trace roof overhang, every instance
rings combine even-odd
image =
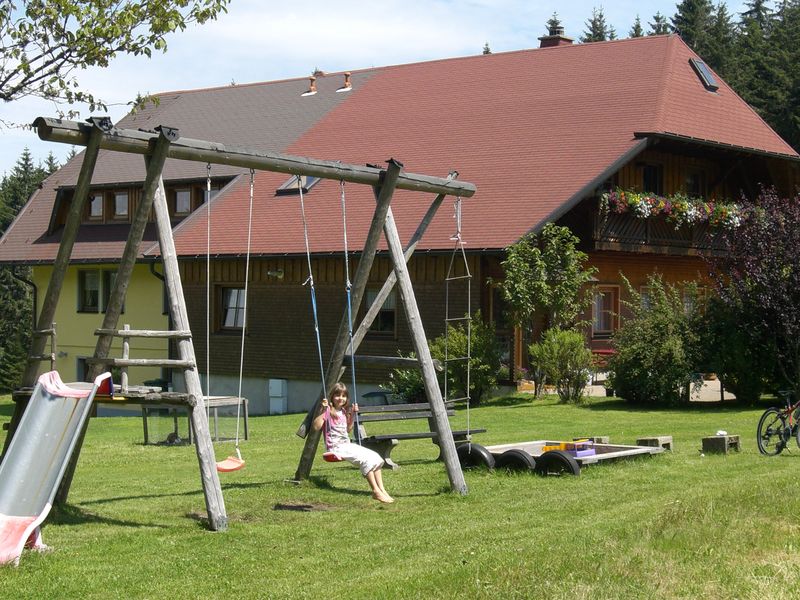
[[[547,223],[554,222],[567,213],[585,198],[595,193],[596,189],[626,164],[632,160],[656,141],[649,138],[636,140],[631,147],[599,174],[582,187],[566,201],[530,229],[528,233],[538,233]]]
[[[669,132],[634,132],[634,137],[640,139],[663,140],[668,141],[688,143],[724,150],[785,160],[795,162],[800,162],[800,155],[776,152],[732,144]]]

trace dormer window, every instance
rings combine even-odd
[[[320,178],[306,175],[294,175],[280,186],[276,191],[276,195],[282,195],[299,194],[302,188],[303,193],[307,193],[310,189],[320,181]]]
[[[102,220],[103,216],[103,197],[102,193],[92,195],[89,197],[89,212],[88,216],[90,221],[98,221]]]
[[[718,90],[719,86],[713,73],[703,61],[696,58],[690,58],[689,62],[708,91],[715,92]]]
[[[129,197],[127,192],[115,192],[113,196],[114,206],[114,219],[119,220],[127,220],[129,212]]]

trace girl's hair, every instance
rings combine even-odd
[[[336,382],[331,388],[327,397],[332,400],[333,396],[340,393],[346,398],[346,402],[343,406],[345,409],[349,404],[349,393],[346,385],[341,382]]]

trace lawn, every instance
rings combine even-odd
[[[450,494],[446,474],[429,440],[402,442],[392,455],[403,468],[385,475],[387,487],[398,502],[382,506],[369,497],[366,484],[353,467],[316,461],[311,480],[299,486],[285,482],[294,474],[303,442],[294,435],[299,415],[251,418],[251,439],[242,445],[246,469],[221,475],[230,524],[226,533],[212,533],[204,527],[205,510],[194,449],[190,447],[144,446],[140,418],[100,418],[92,420],[67,506],[53,512],[43,532],[51,553],[24,553],[19,568],[0,568],[3,598],[289,598],[345,596],[352,598],[707,598],[800,598],[796,582],[800,579],[800,449],[771,459],[759,455],[753,437],[760,410],[703,405],[684,410],[636,410],[615,399],[595,399],[585,407],[558,405],[554,399],[534,401],[527,395],[511,395],[471,411],[471,424],[489,429],[479,440],[483,444],[607,434],[613,442],[630,443],[640,436],[670,434],[674,439],[674,452],[585,468],[580,477],[540,478],[533,475],[467,471],[468,497]],[[722,429],[742,436],[742,453],[700,456],[700,439]],[[232,443],[215,446],[220,460],[232,451]],[[11,415],[10,399],[0,399],[0,415]],[[465,411],[454,416],[453,427],[465,426]]]

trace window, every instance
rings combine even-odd
[[[245,292],[244,288],[222,288],[222,307],[220,329],[242,329],[244,325]]]
[[[301,187],[304,194],[307,193],[310,189],[320,181],[320,178],[311,176],[301,175],[294,175],[280,186],[276,191],[277,195],[299,194]]]
[[[719,86],[714,75],[708,67],[703,61],[696,58],[690,58],[689,62],[708,91],[715,92],[718,90]]]
[[[113,194],[114,204],[114,219],[127,219],[129,212],[128,192],[116,192]]]
[[[100,304],[99,305],[100,293],[100,270],[80,270],[78,273],[78,312],[99,312]]]
[[[614,286],[598,286],[595,290],[593,295],[592,310],[592,337],[596,339],[609,339],[617,328],[618,316],[618,299],[619,295],[618,288]]]
[[[115,270],[88,269],[78,271],[78,312],[87,312],[96,313],[101,311],[105,312],[108,308],[111,293],[117,274]],[[124,312],[124,303],[121,311]]]
[[[641,286],[639,294],[640,292],[641,307],[646,310],[650,310],[651,306],[651,290],[650,286]]]
[[[370,326],[369,331],[373,333],[386,334],[395,334],[396,328],[396,296],[394,291],[392,291],[381,307],[375,319]],[[367,310],[373,305],[377,298],[378,290],[367,288],[365,295],[365,307]]]
[[[188,215],[192,209],[191,189],[180,189],[175,191],[175,214],[183,216]]]
[[[88,209],[88,216],[89,220],[102,220],[103,216],[103,195],[101,193],[91,195],[88,199],[89,208]]]
[[[692,197],[704,197],[706,193],[705,173],[701,170],[693,170],[686,173],[684,184],[686,194]]]
[[[655,164],[646,164],[642,166],[642,191],[646,193],[650,193],[658,195],[663,195],[663,166]]]
[[[696,310],[704,311],[706,296],[706,289],[702,286],[690,286],[683,290],[683,304],[685,314],[690,315]]]

